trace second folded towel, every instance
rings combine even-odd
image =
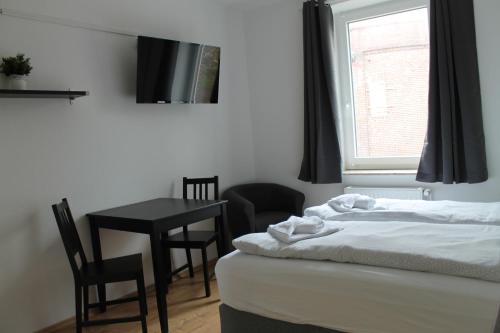
[[[328,201],[328,205],[336,211],[341,213],[348,212],[355,210],[372,210],[376,204],[376,200],[368,196],[359,194],[345,194],[336,197]]]

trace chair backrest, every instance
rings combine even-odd
[[[213,200],[219,200],[218,180],[218,176],[215,176],[211,178],[191,178],[183,177],[183,199],[189,199],[188,192],[188,186],[193,186],[192,199],[209,200],[209,186],[213,185]]]
[[[55,217],[62,239],[75,279],[79,279],[79,265],[76,256],[78,255],[82,266],[87,264],[86,257],[74,221],[72,214],[69,207],[67,199],[63,199],[60,203],[52,205],[52,207]]]

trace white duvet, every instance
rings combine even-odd
[[[328,236],[302,241],[289,245],[278,241],[266,233],[260,233],[245,235],[233,241],[234,246],[244,253],[279,258],[289,258],[319,260],[327,260],[343,263],[351,263],[418,271],[430,272],[500,282],[500,226],[481,224],[454,225],[437,223],[357,221],[326,221],[332,227],[340,227],[344,230]],[[491,214],[486,211],[483,215],[487,220]]]
[[[304,216],[317,216],[324,220],[339,221],[391,221],[445,223],[456,224],[485,224],[500,225],[500,202],[486,203],[458,202],[454,201],[434,201],[412,200],[382,199],[376,199],[376,203],[373,210],[354,209],[349,212],[337,212],[326,203],[322,205],[308,208],[304,211]]]

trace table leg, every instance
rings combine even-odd
[[[167,280],[165,262],[162,248],[161,243],[161,232],[155,230],[150,234],[151,250],[153,263],[155,286],[156,295],[160,326],[162,333],[168,333],[168,323],[166,299],[166,284]]]
[[[99,228],[95,222],[91,218],[90,222],[90,226],[91,238],[93,252],[94,262],[102,262],[102,254],[100,238],[99,232]],[[106,293],[105,284],[98,284],[97,286],[98,292],[99,308],[101,312],[106,312]]]
[[[221,256],[226,255],[231,247],[230,242],[228,229],[227,213],[226,204],[223,204],[219,207],[221,207],[221,215],[216,218],[217,222],[219,226],[218,230],[219,240],[219,246],[221,250]]]
[[[172,284],[172,267],[171,252],[170,248],[166,247],[162,249],[165,262],[166,272],[168,278],[167,279],[168,284]],[[163,232],[161,237],[164,239],[168,238],[168,233]],[[168,292],[168,285],[167,287],[167,294]]]

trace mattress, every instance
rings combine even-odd
[[[308,324],[331,329],[354,333],[420,333],[424,332],[437,333],[449,332],[458,333],[494,333],[500,300],[500,284],[486,281],[427,273],[360,265],[318,261],[272,258],[250,255],[235,251],[220,259],[216,267],[216,272],[221,301],[232,308],[270,318],[300,324]]]

